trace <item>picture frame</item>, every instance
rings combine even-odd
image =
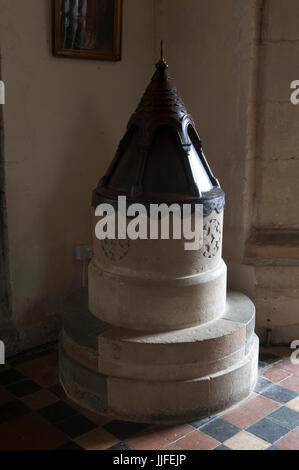
[[[116,61],[121,60],[122,18],[122,0],[52,0],[53,16],[53,55],[57,57],[65,57],[83,59],[105,60]]]

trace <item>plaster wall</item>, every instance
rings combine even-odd
[[[91,243],[91,192],[110,161],[124,132],[128,118],[133,111],[152,71],[154,57],[153,36],[153,1],[125,0],[123,16],[123,46],[122,61],[115,62],[53,58],[51,48],[51,2],[47,0],[0,0],[0,43],[2,59],[2,77],[6,85],[6,103],[4,107],[5,137],[4,157],[5,161],[8,238],[12,311],[12,320],[20,335],[19,350],[56,338],[62,302],[69,293],[81,286],[82,267],[74,258],[75,245]]]

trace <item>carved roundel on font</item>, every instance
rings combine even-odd
[[[217,255],[220,248],[221,242],[221,225],[217,219],[211,219],[204,225],[203,230],[204,234],[203,241],[203,256],[210,259]]]
[[[127,239],[123,240],[118,240],[104,239],[102,242],[102,248],[104,253],[107,258],[113,261],[119,261],[123,259],[127,254],[129,250],[130,244],[130,240]]]

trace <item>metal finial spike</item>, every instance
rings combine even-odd
[[[161,56],[159,61],[156,65],[156,68],[159,70],[164,70],[168,68],[168,64],[166,62],[164,58],[164,42],[165,41],[161,40]]]

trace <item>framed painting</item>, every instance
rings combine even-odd
[[[121,39],[122,17],[122,0],[53,0],[53,52],[55,56],[77,58],[112,60],[116,61],[121,59]]]

